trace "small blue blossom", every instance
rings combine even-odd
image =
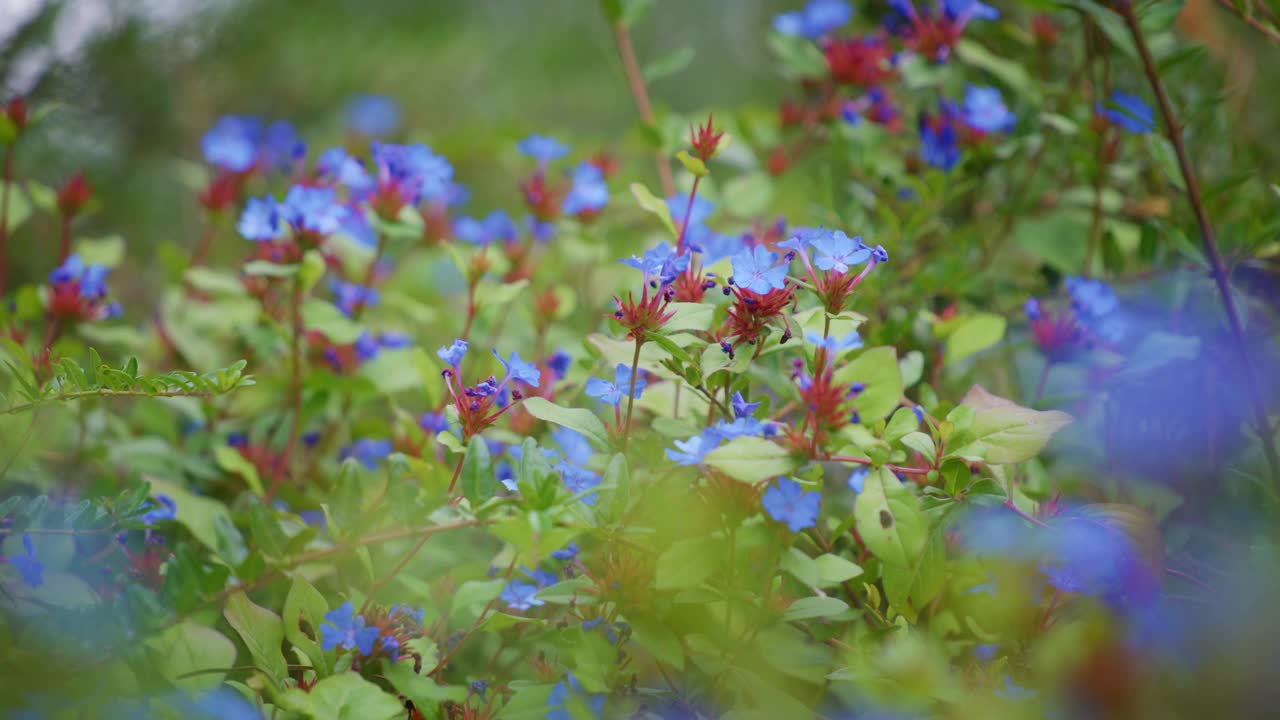
[[[379,461],[391,454],[392,450],[392,444],[389,440],[361,438],[341,450],[339,456],[340,461],[353,458],[367,469],[372,470],[376,468]]]
[[[806,528],[815,526],[819,510],[820,496],[819,492],[805,492],[799,484],[789,479],[782,477],[768,487],[762,499],[762,505],[771,518],[776,521],[786,523],[791,532],[798,532]]]
[[[354,283],[346,282],[332,277],[329,282],[330,291],[335,295],[335,304],[339,310],[348,316],[352,316],[357,308],[376,305],[380,300],[380,295],[377,289]]]
[[[685,244],[693,251],[703,255],[703,266],[709,266],[743,251],[745,244],[741,235],[716,233],[703,225],[691,225],[686,231]]]
[[[529,215],[524,218],[526,229],[531,236],[538,242],[547,242],[555,236],[557,227],[555,223],[540,220],[532,215]]]
[[[570,542],[565,548],[552,552],[551,555],[554,559],[566,562],[573,560],[579,554],[579,549],[575,542]]]
[[[317,159],[316,169],[321,179],[336,183],[347,188],[352,198],[361,199],[368,195],[374,188],[375,184],[362,163],[349,155],[343,147],[333,147],[323,152]]]
[[[575,167],[572,177],[572,184],[562,203],[562,211],[567,215],[576,215],[586,212],[599,211],[607,205],[610,195],[603,173],[597,166],[584,162]]]
[[[677,450],[665,449],[666,458],[681,465],[697,465],[701,463],[709,452],[719,445],[721,438],[708,432],[696,435],[684,441],[673,441]]]
[[[394,636],[384,636],[380,638],[381,647],[392,663],[398,660],[400,645],[399,641]]]
[[[379,95],[357,95],[350,100],[346,109],[347,126],[353,131],[367,137],[380,137],[394,132],[400,124],[400,110],[398,104],[390,97]]]
[[[538,568],[531,570],[525,567],[520,567],[521,572],[531,579],[537,587],[539,589],[558,583],[559,579],[556,575],[548,571]]]
[[[785,13],[775,16],[773,24],[775,31],[785,35],[800,36],[816,40],[849,23],[853,13],[851,6],[843,0],[811,0],[803,10]]]
[[[437,356],[449,366],[455,368],[459,366],[468,349],[468,341],[460,339],[456,339],[448,346],[442,347],[437,350]]]
[[[259,118],[244,116],[223,116],[206,132],[201,141],[201,148],[207,162],[211,164],[232,172],[244,172],[250,170],[256,162],[258,144],[263,132],[262,122]]]
[[[567,352],[563,350],[557,350],[547,361],[547,366],[558,379],[565,379],[572,360],[572,356]]]
[[[824,228],[799,227],[794,229],[788,239],[778,244],[781,248],[794,250],[798,253],[807,255],[809,248],[813,246],[815,241],[828,235],[828,231]]]
[[[258,161],[262,167],[269,169],[287,171],[306,155],[306,146],[292,125],[286,122],[275,122],[268,128],[258,149]]]
[[[544,601],[535,597],[539,589],[536,585],[519,581],[511,581],[505,587],[498,598],[506,603],[507,609],[518,611],[527,611],[534,607],[544,605]]]
[[[536,160],[540,165],[544,166],[551,162],[567,156],[570,148],[551,137],[533,134],[518,143],[517,148],[523,154]]]
[[[348,211],[338,200],[334,188],[294,185],[289,190],[284,201],[279,207],[280,220],[298,232],[326,236],[334,234],[341,228]]]
[[[999,645],[992,643],[984,643],[974,646],[973,653],[975,658],[982,662],[988,662],[994,658],[999,649]]]
[[[481,220],[469,217],[460,217],[455,220],[453,226],[453,233],[456,238],[473,245],[484,246],[494,242],[513,243],[518,239],[518,228],[506,213],[500,210],[496,210]]]
[[[250,198],[240,216],[237,227],[240,234],[245,238],[252,241],[272,241],[280,239],[283,235],[283,228],[280,221],[281,214],[279,204],[270,196],[262,198]]]
[[[704,431],[704,435],[713,435],[724,440],[729,440],[740,437],[771,437],[776,435],[777,429],[772,422],[763,422],[753,417],[745,416],[737,418],[731,422],[720,421],[715,425]]]
[[[863,466],[854,469],[851,473],[847,480],[847,486],[856,493],[861,493],[863,489],[866,480],[870,473],[869,468]]]
[[[365,627],[365,617],[356,614],[352,603],[348,601],[325,615],[325,621],[320,627],[322,638],[322,649],[328,651],[335,648],[356,649],[362,657],[372,655],[374,643],[381,631],[376,627]]]
[[[994,20],[999,19],[999,12],[996,8],[976,0],[942,0],[943,12],[951,20],[962,24],[967,23],[969,19]]]
[[[844,232],[837,230],[823,233],[811,242],[817,253],[814,263],[821,270],[832,270],[841,274],[848,272],[849,266],[864,263],[872,256],[872,250],[865,245],[860,237],[849,238]]]
[[[564,462],[560,462],[557,467],[561,471],[566,488],[572,493],[576,494],[584,492],[596,487],[601,483],[602,479],[599,475],[590,471],[570,465]],[[596,504],[598,497],[597,493],[592,492],[582,497],[582,501],[585,505],[592,506]]]
[[[651,278],[658,278],[663,285],[672,281],[689,266],[689,254],[677,254],[665,241],[644,252],[642,257],[633,256],[619,261],[631,267],[641,270],[647,280]]]
[[[30,535],[25,533],[22,537],[22,543],[25,551],[24,555],[11,556],[8,561],[19,573],[22,582],[32,588],[39,588],[43,583],[44,566],[37,558]]]
[[[925,114],[921,114],[918,126],[921,143],[920,157],[926,164],[948,172],[958,163],[961,157],[961,151],[958,145],[958,136],[954,122],[955,110],[954,105],[944,101],[942,115],[935,121]]]
[[[616,366],[614,382],[611,382],[593,377],[588,379],[585,388],[586,394],[609,405],[618,406],[624,397],[631,391],[632,374],[630,366],[620,363]],[[647,383],[643,377],[637,376],[635,380],[634,397],[638,399]]]
[[[160,505],[149,510],[138,518],[147,525],[151,525],[157,522],[176,519],[176,502],[170,497],[163,494],[158,494],[154,497]]]
[[[577,431],[563,427],[558,427],[551,432],[552,439],[564,450],[566,461],[578,465],[584,465],[593,457],[594,451],[586,437]]]
[[[1110,104],[1115,107],[1107,107],[1098,102],[1095,106],[1095,111],[1112,123],[1131,133],[1142,134],[1155,130],[1153,110],[1139,97],[1116,90],[1112,93]]]
[[[745,400],[740,392],[734,392],[731,403],[735,418],[741,418],[750,417],[761,404],[761,402],[756,402],[752,403]]]
[[[520,381],[536,388],[540,386],[540,372],[534,364],[523,361],[517,353],[513,352],[509,355],[509,360],[503,360],[495,348],[493,354],[505,368],[508,378]]]
[[[768,294],[771,290],[784,288],[788,267],[784,264],[777,264],[778,256],[761,245],[731,257],[731,264],[733,272],[732,282],[738,286],[761,295]]]
[[[426,412],[420,417],[418,422],[419,426],[423,431],[433,435],[441,432],[445,432],[449,430],[449,423],[447,418],[443,413],[433,412]]]
[[[689,204],[689,195],[685,193],[680,193],[667,198],[666,202],[670,216],[677,227],[681,226],[685,220],[686,212],[688,216],[688,223],[690,227],[702,225],[715,211],[714,203],[702,196],[695,196],[692,205]]]
[[[806,333],[806,340],[811,343],[828,351],[833,353],[856,348],[862,347],[863,343],[857,331],[855,329],[839,340],[833,336],[823,337],[812,331]]]
[[[1016,122],[1016,116],[1010,112],[1004,102],[999,89],[994,87],[982,87],[970,85],[966,87],[965,96],[961,108],[964,120],[969,127],[985,133],[1008,132],[1012,130]]]
[[[415,205],[420,202],[446,200],[454,194],[453,169],[446,159],[434,153],[426,146],[421,144],[403,145],[374,142],[371,146],[370,151],[375,169],[374,173],[379,186],[394,191],[407,203]]]
[[[1042,315],[1040,303],[1038,299],[1034,298],[1028,298],[1024,305],[1024,313],[1029,321],[1035,321],[1040,319]]]
[[[588,710],[593,718],[601,718],[605,699],[603,695],[587,695],[585,690],[571,672],[564,679],[555,685],[547,701],[549,709],[545,716],[545,720],[582,720],[582,710]]]
[[[1013,682],[1010,677],[1006,675],[1003,679],[1003,687],[995,691],[996,696],[1006,700],[1015,701],[1029,700],[1037,696],[1036,690],[1026,688],[1018,685]]]

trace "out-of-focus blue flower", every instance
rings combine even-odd
[[[508,610],[526,611],[534,607],[544,605],[544,601],[536,597],[539,588],[535,585],[519,581],[511,581],[505,587],[498,598],[506,604]]]
[[[688,222],[690,227],[703,224],[714,213],[715,204],[701,196],[695,196],[692,206],[689,205],[689,196],[686,192],[667,198],[666,202],[671,218],[678,229],[685,220],[686,211],[688,215]]]
[[[8,562],[17,570],[22,582],[32,588],[39,588],[43,583],[43,577],[44,567],[36,555],[30,535],[23,533],[22,540],[25,554],[8,557]]]
[[[563,427],[557,427],[551,434],[553,440],[557,442],[563,450],[567,461],[577,465],[584,465],[594,456],[594,451],[586,437],[577,431]]]
[[[1037,694],[1035,690],[1029,689],[1015,684],[1007,674],[1003,679],[1003,687],[995,691],[996,696],[1012,701],[1020,701],[1034,698]]]
[[[861,466],[852,471],[847,480],[847,486],[856,493],[861,493],[863,489],[866,480],[870,473],[869,467]]]
[[[547,242],[555,236],[557,227],[555,223],[546,221],[542,221],[531,215],[529,215],[524,218],[526,228],[530,235],[538,242]]]
[[[921,142],[920,159],[929,165],[948,172],[959,162],[961,156],[955,122],[957,112],[953,104],[944,100],[941,112],[937,117],[922,113],[919,120],[918,127]]]
[[[322,153],[317,160],[316,169],[319,176],[322,180],[336,183],[347,188],[352,199],[363,199],[374,189],[375,184],[362,163],[349,155],[343,147],[333,147]]]
[[[418,423],[420,428],[432,435],[448,431],[449,427],[448,419],[443,413],[433,412],[425,412],[419,419]]]
[[[572,673],[568,673],[565,679],[557,683],[547,700],[549,709],[545,716],[546,720],[581,720],[583,711],[589,712],[593,718],[601,718],[605,699],[603,695],[587,695],[585,690]]]
[[[494,242],[511,243],[516,242],[518,235],[518,230],[516,225],[503,210],[495,210],[482,220],[464,216],[456,218],[453,225],[453,233],[456,238],[470,244],[483,246]]]
[[[324,237],[334,234],[339,230],[348,211],[339,201],[333,188],[294,185],[288,192],[284,201],[279,207],[280,219],[299,233],[307,233]]]
[[[721,438],[707,432],[694,436],[684,441],[674,440],[676,450],[666,449],[665,454],[666,458],[681,465],[697,465],[703,462],[706,455],[720,444]]]
[[[832,353],[862,347],[863,343],[856,329],[845,336],[845,337],[838,339],[833,336],[823,337],[814,331],[807,332],[805,337],[807,341]]]
[[[776,521],[786,523],[791,532],[798,532],[806,528],[815,526],[819,511],[820,494],[816,492],[805,492],[799,484],[783,476],[768,487],[762,499],[762,505],[770,517]]]
[[[434,153],[426,146],[421,144],[403,145],[374,142],[370,149],[375,170],[374,175],[380,191],[395,191],[404,202],[414,205],[426,201],[436,201],[448,198],[453,192],[453,168],[445,158]]]
[[[357,95],[348,102],[346,110],[347,126],[354,132],[369,137],[380,137],[394,132],[400,124],[400,108],[393,99],[382,95]]]
[[[176,502],[170,497],[163,494],[158,494],[154,497],[159,503],[159,507],[153,507],[138,518],[147,525],[151,525],[157,522],[176,519]]]
[[[437,350],[437,356],[449,366],[455,368],[459,366],[468,349],[468,341],[460,339],[456,339],[448,346],[443,346]]]
[[[1126,335],[1127,326],[1122,316],[1117,312],[1119,308],[1119,300],[1111,286],[1103,281],[1077,277],[1070,277],[1064,282],[1071,300],[1072,310],[1080,324],[1097,336],[1109,342],[1118,342]]]
[[[740,235],[716,233],[704,225],[690,225],[686,232],[685,243],[690,250],[702,254],[703,266],[709,266],[731,257],[743,251],[745,242]]]
[[[557,379],[565,379],[572,360],[572,356],[567,352],[563,350],[558,350],[547,360],[547,366],[555,375]]]
[[[335,298],[335,304],[344,314],[351,316],[357,308],[377,305],[380,300],[380,295],[377,289],[354,283],[346,282],[332,277],[329,282],[329,287]]]
[[[558,467],[562,474],[565,486],[574,494],[584,492],[596,487],[601,483],[602,478],[596,473],[561,462]],[[582,502],[587,505],[592,506],[596,504],[598,498],[597,493],[593,492],[582,497]]]
[[[1150,132],[1155,129],[1153,110],[1140,97],[1116,90],[1112,93],[1110,104],[1115,107],[1108,107],[1099,102],[1095,106],[1095,111],[1112,123],[1129,132],[1140,134]]]
[[[747,402],[743,397],[741,392],[735,392],[732,397],[731,403],[735,418],[741,418],[750,417],[761,404],[761,402]]]
[[[745,416],[737,418],[731,422],[721,421],[704,431],[704,435],[713,435],[724,440],[730,440],[740,437],[771,437],[776,435],[777,429],[772,422],[763,422],[753,417]]]
[[[260,119],[247,116],[223,116],[206,132],[201,141],[201,148],[207,162],[211,164],[232,172],[244,172],[250,170],[257,161],[258,145],[263,133],[263,125]]]
[[[1010,112],[1004,102],[999,89],[994,87],[983,87],[968,85],[966,89],[961,109],[964,121],[971,128],[986,133],[1011,131],[1016,123],[1016,116]]]
[[[761,245],[745,251],[730,258],[733,271],[732,282],[738,286],[761,295],[768,294],[771,290],[784,288],[788,267],[784,264],[777,264],[778,256]]]
[[[999,649],[999,645],[992,643],[977,644],[973,650],[974,657],[981,662],[988,662],[994,658]]]
[[[614,382],[611,382],[597,378],[589,378],[586,384],[585,391],[588,396],[598,399],[605,403],[616,407],[631,390],[632,374],[630,366],[620,363],[616,366]],[[634,397],[638,399],[647,383],[643,377],[635,378]]]
[[[306,146],[292,125],[286,122],[281,121],[272,124],[266,131],[258,151],[258,161],[262,167],[271,170],[287,171],[306,155]]]
[[[579,554],[579,549],[575,542],[570,542],[565,548],[552,552],[551,555],[554,559],[566,562],[573,560]]]
[[[785,13],[775,16],[773,23],[774,30],[785,35],[800,36],[816,40],[849,23],[852,18],[852,7],[843,0],[811,0],[803,10]]]
[[[570,148],[552,137],[533,134],[518,143],[517,148],[523,154],[536,160],[540,165],[544,166],[549,163],[567,156]]]
[[[381,647],[388,657],[394,664],[398,659],[400,644],[394,636],[382,636],[380,640]]]
[[[535,568],[531,570],[525,567],[521,567],[520,570],[533,581],[537,588],[541,589],[557,583],[559,579],[556,575],[540,568]]]
[[[832,270],[841,274],[848,272],[850,266],[864,263],[872,256],[872,250],[865,245],[860,236],[850,238],[841,230],[822,232],[812,240],[812,245],[817,253],[813,263],[821,270]]]
[[[603,172],[591,163],[583,162],[576,167],[572,176],[572,184],[562,203],[562,212],[568,215],[577,215],[581,213],[599,211],[607,205],[610,196]]]
[[[320,625],[322,636],[322,649],[328,651],[337,648],[356,649],[362,657],[372,655],[374,642],[380,633],[378,627],[366,627],[365,617],[356,614],[352,603],[348,601],[325,615],[325,622]]]
[[[505,368],[508,378],[522,382],[534,387],[539,387],[540,381],[540,372],[534,364],[523,361],[517,353],[512,352],[508,360],[504,360],[494,348],[493,354]]]
[[[238,231],[244,238],[254,241],[272,241],[280,239],[283,235],[283,228],[280,221],[281,211],[279,204],[270,196],[262,198],[250,198],[240,216],[237,227]]]
[[[393,448],[390,440],[361,438],[340,451],[339,460],[345,460],[349,458],[354,458],[365,468],[371,470],[375,469],[379,461],[391,454]]]

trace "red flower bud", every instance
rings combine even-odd
[[[223,212],[234,203],[239,192],[242,180],[242,176],[234,173],[220,172],[199,195],[200,204],[211,212],[218,213]]]
[[[24,98],[19,96],[13,98],[6,104],[4,112],[9,119],[16,127],[19,133],[26,128],[29,119]]]
[[[770,153],[767,168],[769,173],[774,176],[778,176],[787,170],[789,164],[789,160],[785,149],[781,147],[776,147]]]
[[[715,155],[718,145],[724,134],[723,131],[716,131],[713,124],[713,117],[710,113],[705,125],[690,128],[690,144],[694,151],[694,155],[705,162]]]
[[[83,173],[77,173],[64,184],[57,194],[57,205],[61,213],[67,218],[71,218],[79,214],[92,196],[92,190],[85,179]]]
[[[1056,43],[1059,33],[1059,29],[1052,19],[1050,15],[1041,13],[1037,15],[1033,18],[1031,26],[1032,34],[1037,44],[1043,47],[1051,47]]]

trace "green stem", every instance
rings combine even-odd
[[[635,344],[635,349],[631,365],[631,369],[625,426],[622,438],[622,451],[625,455],[628,446],[631,428],[637,377],[637,371],[640,353],[643,341],[641,336],[637,336]]]

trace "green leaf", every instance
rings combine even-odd
[[[899,367],[903,380],[903,387],[908,389],[917,383],[922,378],[925,363],[925,359],[923,353],[917,350],[911,350],[898,361]]]
[[[285,638],[307,655],[320,678],[329,674],[329,655],[323,651],[320,642],[320,627],[329,608],[323,596],[306,580],[299,576],[295,576],[283,606],[283,622]],[[307,633],[303,626],[304,621],[309,627],[312,634]]]
[[[219,444],[214,446],[214,458],[220,468],[226,471],[240,476],[252,492],[260,497],[264,496],[265,490],[258,473],[256,466],[241,454],[236,448],[223,444]]]
[[[477,435],[472,437],[468,445],[460,476],[461,491],[474,507],[478,507],[494,495],[496,484],[496,478],[487,444],[482,436]]]
[[[825,76],[828,71],[827,63],[824,55],[813,42],[803,37],[771,32],[767,37],[767,44],[781,62],[783,74],[789,79]]]
[[[435,679],[424,674],[414,673],[412,662],[399,662],[391,665],[384,664],[381,671],[397,692],[406,696],[419,708],[426,709],[435,708],[444,702],[464,703],[467,695],[467,688],[459,686],[438,685]]]
[[[920,427],[920,421],[911,408],[903,407],[895,411],[886,426],[882,438],[889,443],[893,443]]]
[[[146,644],[156,652],[161,660],[154,665],[159,674],[180,689],[189,692],[200,693],[220,686],[226,673],[204,673],[180,679],[182,675],[198,671],[232,667],[235,663],[236,649],[234,643],[216,630],[193,621],[188,620],[170,628]]]
[[[657,590],[662,591],[687,589],[697,587],[714,572],[722,559],[723,549],[721,541],[710,537],[699,537],[676,541],[658,559],[655,573]]]
[[[913,557],[907,566],[898,566],[886,563],[882,569],[882,577],[886,597],[891,604],[900,609],[908,609],[916,613],[925,607],[942,589],[946,573],[946,554],[943,534],[939,531],[930,532],[927,541],[917,556]]]
[[[641,207],[645,210],[657,216],[674,239],[678,234],[673,223],[669,209],[666,203],[652,194],[646,186],[640,183],[631,183],[630,188],[632,193]]]
[[[680,72],[689,66],[695,56],[695,49],[686,46],[672,51],[653,60],[644,67],[642,73],[645,81],[650,83]]]
[[[668,335],[680,331],[695,330],[702,331],[709,330],[714,316],[715,306],[708,303],[673,302],[668,305],[667,310],[675,314],[663,327],[664,334]]]
[[[1039,86],[1026,69],[1024,64],[994,55],[985,46],[966,38],[962,38],[955,47],[956,56],[966,64],[988,71],[1016,93],[1034,102],[1040,98]]]
[[[704,162],[699,158],[693,156],[683,149],[677,153],[676,157],[685,169],[693,175],[699,177],[706,176],[709,172]]]
[[[123,261],[125,254],[125,241],[123,237],[117,236],[109,236],[104,238],[94,239],[86,239],[77,241],[75,251],[86,265],[98,265],[110,268],[115,268]]]
[[[303,293],[308,292],[324,275],[326,271],[326,263],[323,255],[318,249],[310,249],[304,254],[298,278]]]
[[[901,438],[902,443],[909,448],[918,452],[931,462],[936,457],[936,447],[932,437],[924,433],[918,431],[914,431],[907,434]]]
[[[935,329],[937,335],[945,339],[946,343],[944,359],[945,363],[951,364],[969,357],[996,344],[1004,337],[1007,321],[1003,316],[987,313],[979,313],[954,319],[938,325]]]
[[[797,600],[791,604],[783,614],[783,621],[793,621],[836,616],[848,610],[849,606],[843,601],[833,597],[808,597]]]
[[[255,604],[242,592],[237,592],[227,599],[223,614],[228,623],[237,631],[256,664],[270,675],[278,683],[286,678],[288,668],[281,650],[284,634],[282,619],[273,612]]]
[[[308,691],[293,688],[279,695],[276,702],[280,708],[297,713],[311,720],[401,720],[405,715],[404,707],[396,698],[354,672],[344,672],[322,680]]]
[[[800,582],[808,587],[817,587],[819,582],[819,572],[815,560],[797,547],[791,547],[782,556],[780,562],[780,568],[794,576]]]
[[[735,177],[724,185],[721,197],[726,209],[738,217],[749,218],[765,213],[769,208],[774,192],[774,182],[768,174],[763,172],[754,172]]]
[[[679,671],[683,670],[684,666],[685,653],[679,637],[662,622],[643,617],[634,617],[628,616],[627,621],[632,629],[632,639],[655,658]]]
[[[860,382],[867,388],[856,398],[855,405],[863,424],[873,423],[888,416],[899,404],[903,391],[903,379],[897,363],[896,350],[891,347],[878,347],[863,351],[851,362],[835,371],[834,381],[841,384]]]
[[[863,490],[856,499],[854,509],[856,527],[868,549],[887,565],[907,566],[920,555],[926,540],[927,524],[919,508],[918,500],[886,468],[879,468],[868,475],[864,482]]]
[[[302,318],[307,329],[318,331],[335,344],[344,345],[356,342],[363,332],[359,325],[331,303],[315,298],[304,301],[302,308]]]
[[[838,585],[863,574],[863,569],[858,565],[846,559],[833,554],[822,554],[815,559],[818,576],[818,587],[829,587]]]
[[[295,264],[279,264],[268,261],[259,260],[247,262],[243,267],[243,271],[246,275],[279,278],[291,277],[295,275],[299,272],[299,266]]]
[[[597,416],[588,410],[579,408],[568,408],[558,405],[540,397],[530,397],[523,401],[522,405],[533,417],[575,430],[585,436],[599,447],[608,449],[611,445],[606,428]]]
[[[796,463],[790,452],[776,443],[760,437],[738,437],[716,448],[706,455],[704,463],[740,481],[754,483],[789,473],[796,467]]]
[[[237,276],[202,266],[188,268],[184,274],[184,279],[187,284],[203,293],[213,296],[247,296],[247,291],[242,281]]]
[[[1009,400],[991,394],[979,385],[975,385],[964,398],[962,405],[972,407],[976,413],[967,431],[969,443],[946,454],[964,457],[975,454],[990,463],[1001,464],[1022,462],[1038,454],[1048,442],[1052,434],[1074,421],[1070,415],[1061,411],[1040,411],[1020,406]]]

